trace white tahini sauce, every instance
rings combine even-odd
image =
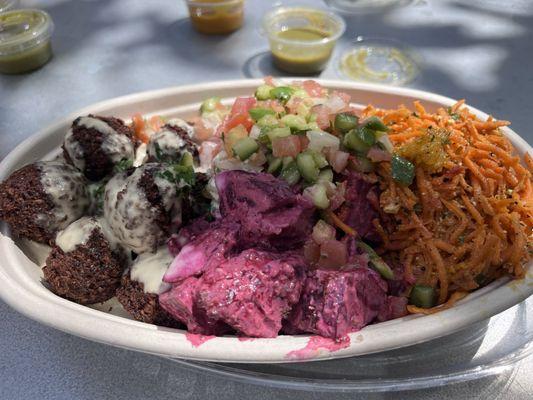
[[[65,230],[61,231],[57,234],[55,242],[65,253],[73,251],[79,244],[86,244],[90,237],[92,232],[96,229],[99,229],[99,225],[96,219],[91,217],[83,217],[68,226]]]
[[[47,227],[52,230],[63,229],[82,216],[89,205],[90,201],[85,179],[83,175],[73,166],[55,161],[35,163],[41,172],[41,177],[40,181],[45,192],[53,202],[54,206],[52,210],[53,216],[53,220],[42,215],[38,216],[37,218],[48,225]]]
[[[139,145],[135,153],[135,157],[133,163],[133,167],[135,167],[136,168],[140,166],[146,161],[147,157],[147,144],[145,143],[141,143],[143,144]]]
[[[115,236],[104,219],[85,216],[74,222],[65,229],[59,232],[56,237],[55,242],[65,253],[73,251],[76,247],[76,246],[86,244],[94,230],[98,230],[105,238],[112,249],[116,248],[118,244]]]
[[[174,130],[163,127],[162,129],[154,133],[150,138],[147,150],[150,157],[157,160],[160,153],[163,157],[179,160],[182,150],[186,147],[186,143]]]
[[[167,124],[173,126],[181,128],[186,131],[188,136],[192,139],[194,138],[194,127],[192,126],[182,119],[177,118],[173,118],[168,121]]]
[[[84,116],[75,121],[76,126],[97,130],[103,135],[103,140],[101,146],[102,149],[115,164],[124,158],[130,159],[134,159],[134,147],[132,141],[126,135],[120,134],[106,122],[94,117]],[[84,150],[77,140],[73,136],[72,127],[67,133],[64,143],[64,147],[75,165],[78,169],[83,170],[85,166],[85,157]]]
[[[140,255],[134,262],[131,268],[130,275],[131,279],[143,284],[144,292],[149,293],[160,294],[169,290],[171,285],[162,281],[163,276],[173,259],[173,257],[166,246],[163,246],[158,249],[156,253],[145,253]]]
[[[157,210],[151,206],[139,184],[142,176],[146,170],[150,170],[161,196],[163,208],[172,215],[180,211],[180,202],[177,191],[176,186],[164,179],[156,176],[164,168],[158,164],[148,163],[142,166],[134,171],[129,177],[124,173],[116,175],[106,184],[104,206],[104,217],[119,242],[125,247],[138,253],[155,251],[157,247],[165,238],[165,234],[156,223]]]

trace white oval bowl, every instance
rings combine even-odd
[[[0,296],[5,302],[26,316],[47,325],[84,338],[111,345],[165,357],[222,362],[270,363],[321,360],[368,354],[411,345],[444,336],[492,316],[524,300],[533,293],[533,263],[528,264],[525,280],[513,281],[503,278],[469,295],[452,308],[429,316],[414,315],[368,326],[358,332],[350,334],[350,343],[346,347],[333,351],[323,348],[302,350],[296,358],[290,353],[305,349],[310,339],[309,335],[288,336],[282,335],[273,339],[240,340],[235,337],[215,337],[198,346],[194,346],[185,331],[159,327],[143,323],[71,302],[53,294],[41,284],[41,270],[10,240],[8,228],[3,224],[0,239]],[[0,182],[8,177],[10,173],[28,163],[45,158],[57,151],[68,128],[75,117],[90,113],[111,115],[127,119],[137,112],[147,115],[179,116],[186,117],[194,115],[205,98],[216,96],[227,99],[251,94],[262,80],[236,80],[178,87],[135,94],[101,102],[81,110],[46,128],[23,142],[0,163]],[[431,93],[409,89],[340,81],[318,80],[326,88],[341,90],[350,94],[354,105],[361,107],[369,103],[378,107],[395,108],[400,104],[411,105],[414,100],[419,100],[430,111],[455,104],[455,100]],[[521,155],[532,150],[528,143],[510,129],[504,127],[503,131]],[[487,114],[470,107],[471,111],[483,120]]]

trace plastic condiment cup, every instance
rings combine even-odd
[[[48,13],[40,10],[32,9],[25,9],[21,10],[15,10],[0,14],[0,73],[13,74],[27,72],[38,68],[45,64],[52,56],[51,40],[50,40],[54,27],[52,20]]]
[[[242,26],[244,18],[244,0],[186,0],[192,24],[197,31],[206,34],[225,34],[230,33],[238,29]]]
[[[319,9],[303,7],[279,7],[269,12],[263,19],[263,32],[268,38],[275,65],[285,71],[297,74],[308,74],[318,72],[325,68],[330,58],[337,40],[341,37],[345,30],[345,22],[341,17],[331,12]],[[292,30],[306,30],[319,32],[321,36],[314,40],[307,38],[303,40],[284,36],[283,32]]]

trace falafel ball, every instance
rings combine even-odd
[[[60,296],[84,305],[103,302],[113,297],[119,285],[126,264],[124,255],[119,248],[115,246],[103,222],[91,217],[83,217],[70,225],[64,230],[58,233],[55,244],[43,267],[44,279],[48,284],[52,292]]]
[[[127,312],[135,319],[142,322],[168,327],[178,328],[182,325],[175,320],[160,306],[158,296],[169,289],[170,285],[162,281],[163,276],[167,269],[173,258],[165,245],[159,249],[156,253],[145,253],[140,255],[135,261],[130,270],[126,271],[121,280],[121,285],[115,294],[117,298]]]
[[[0,184],[0,219],[8,223],[15,235],[42,243],[52,243],[58,231],[65,228],[71,223],[81,217],[89,206],[89,197],[85,178],[75,167],[56,161],[40,161],[23,167],[13,173],[10,177]]]
[[[119,242],[127,249],[139,254],[145,252],[154,252],[179,227],[181,219],[181,201],[178,191],[178,186],[175,181],[170,167],[155,163],[148,163],[134,170],[132,169],[116,175],[107,183],[104,196],[104,217]]]
[[[198,145],[192,139],[194,130],[191,126],[181,119],[171,119],[158,131],[151,136],[147,147],[148,161],[152,162],[156,161],[170,163],[175,162],[179,162],[182,158],[185,152],[190,153],[197,162],[199,154]]]
[[[100,180],[112,173],[114,166],[120,162],[133,162],[135,154],[135,146],[133,141],[134,133],[120,118],[96,116],[90,114],[75,119],[64,140],[63,149],[65,159],[85,174],[88,179],[92,181]]]

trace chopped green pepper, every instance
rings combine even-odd
[[[232,149],[234,153],[241,161],[245,161],[247,159],[257,151],[259,147],[256,141],[248,136],[244,138],[240,139],[233,145]]]
[[[261,119],[266,115],[274,115],[275,113],[272,109],[264,108],[252,108],[249,110],[249,114],[253,120],[257,122]]]
[[[353,150],[360,154],[366,154],[370,148],[376,141],[375,133],[365,127],[361,127],[359,128],[350,130],[344,137],[343,145],[347,148]]]
[[[358,117],[350,113],[340,113],[336,115],[334,123],[334,128],[338,131],[345,133],[357,127],[358,121]]]
[[[372,116],[368,118],[363,122],[363,127],[367,128],[368,129],[376,131],[387,132],[389,129],[382,121],[381,119],[375,116]]]
[[[433,288],[429,286],[423,285],[414,285],[411,291],[409,298],[409,303],[418,307],[427,308],[432,308],[435,304],[435,292]]]
[[[413,181],[415,173],[415,167],[413,163],[406,159],[396,154],[393,154],[391,162],[391,171],[392,177],[395,181],[404,185],[409,186]]]
[[[278,100],[283,103],[286,103],[290,98],[293,92],[293,89],[289,87],[285,86],[282,86],[271,89],[270,93],[270,97]]]

